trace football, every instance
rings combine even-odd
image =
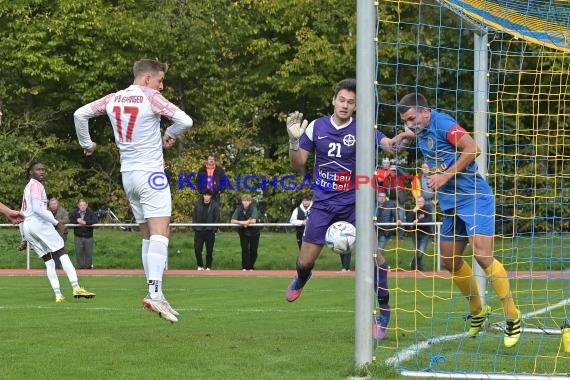
[[[334,223],[328,228],[326,233],[325,240],[326,244],[335,252],[339,254],[347,254],[351,253],[354,247],[356,240],[356,230],[354,226],[350,223],[344,221],[340,221]]]

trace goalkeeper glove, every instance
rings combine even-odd
[[[308,125],[308,121],[303,119],[303,114],[297,111],[296,111],[287,116],[287,130],[289,137],[289,150],[298,150],[299,146],[299,140],[303,134]]]

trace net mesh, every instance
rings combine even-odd
[[[403,129],[395,106],[404,94],[417,91],[425,95],[432,108],[450,115],[473,134],[474,102],[478,92],[474,85],[475,35],[483,32],[488,34],[487,106],[488,132],[474,138],[487,141],[486,166],[482,170],[496,195],[495,238],[494,256],[502,262],[509,274],[513,296],[523,314],[524,330],[519,345],[508,349],[503,346],[504,318],[500,301],[490,286],[485,300],[493,309],[487,328],[474,339],[465,337],[464,333],[469,327],[468,304],[445,272],[439,271],[436,233],[432,236],[423,256],[424,272],[412,271],[409,265],[416,252],[410,235],[415,232],[398,229],[385,247],[384,254],[391,268],[389,288],[392,316],[387,337],[377,342],[377,350],[391,353],[388,362],[407,375],[414,372],[507,376],[564,376],[570,373],[570,354],[562,350],[560,327],[569,318],[570,288],[570,219],[570,167],[566,164],[570,154],[570,52],[568,48],[570,21],[568,1],[395,1],[378,2],[377,66],[377,126],[390,137]],[[390,162],[408,174],[421,174],[422,153],[409,148],[392,158]],[[410,212],[414,203],[410,183],[408,201],[401,207]],[[377,168],[381,167],[385,153],[377,151]],[[469,248],[463,253],[470,263],[471,252]],[[439,209],[435,218],[441,221]]]

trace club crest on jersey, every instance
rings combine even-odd
[[[435,145],[435,144],[434,140],[432,136],[428,136],[427,139],[427,145],[428,149],[433,150],[433,149]]]
[[[344,136],[343,140],[343,144],[346,146],[353,146],[355,143],[355,136],[351,134],[348,134]]]

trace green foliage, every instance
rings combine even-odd
[[[176,177],[178,172],[196,171],[205,159],[208,152],[216,152],[229,175],[273,176],[291,173],[287,156],[284,117],[292,109],[303,109],[310,118],[329,112],[333,84],[346,76],[354,76],[355,20],[353,4],[311,0],[298,2],[294,8],[286,1],[195,2],[182,0],[112,2],[101,0],[38,0],[24,3],[0,2],[0,70],[5,80],[0,83],[0,106],[4,112],[3,143],[14,148],[3,150],[4,159],[0,166],[7,182],[0,195],[15,208],[26,180],[17,176],[33,158],[42,158],[49,170],[48,195],[61,197],[63,204],[73,204],[81,195],[94,205],[110,204],[122,208],[126,206],[120,183],[119,161],[110,125],[104,117],[93,120],[91,127],[92,138],[99,144],[94,157],[85,158],[76,142],[72,119],[73,110],[86,103],[132,83],[131,66],[139,58],[155,58],[169,63],[164,94],[194,118],[195,126],[174,149],[165,153],[169,173]],[[174,192],[174,220],[187,220],[197,195],[187,190]],[[284,220],[289,209],[281,204],[290,198],[289,193],[269,192],[264,200],[273,220]],[[239,194],[224,194],[230,200]]]
[[[109,121],[104,116],[91,121],[90,131],[99,148],[93,157],[85,157],[76,141],[72,115],[77,107],[132,84],[131,64],[139,58],[154,58],[169,63],[164,95],[192,116],[196,126],[182,138],[174,149],[165,152],[166,163],[173,180],[174,221],[187,221],[196,198],[194,191],[176,191],[178,173],[196,171],[210,152],[216,153],[229,176],[245,175],[268,176],[293,174],[289,164],[284,120],[288,112],[299,109],[310,120],[329,112],[333,86],[339,79],[355,76],[356,22],[355,3],[332,0],[246,0],[242,1],[138,0],[113,1],[101,0],[0,1],[0,107],[4,114],[4,124],[0,132],[0,170],[4,175],[0,198],[16,208],[26,179],[20,175],[34,157],[43,159],[49,171],[47,186],[48,196],[61,197],[63,205],[75,205],[77,198],[84,197],[93,205],[109,204],[124,210],[126,202],[121,186],[118,155]],[[472,109],[472,31],[437,2],[416,3],[379,2],[379,11],[386,20],[378,25],[379,43],[399,39],[413,43],[381,45],[380,61],[402,63],[400,71],[380,70],[379,99],[396,99],[409,87],[420,81],[438,107],[452,112]],[[286,221],[293,193],[269,189],[264,193],[263,202],[271,221]],[[396,132],[399,122],[393,108],[385,105],[380,108],[379,124],[389,137]],[[546,82],[546,71],[564,72],[567,62],[555,57],[544,56],[539,63]],[[534,151],[527,145],[522,154],[542,154],[553,159],[560,174],[563,167],[559,152]],[[535,103],[523,98],[516,106],[520,115],[531,115],[545,108],[531,109]],[[514,59],[508,60],[508,71],[537,67],[537,60],[529,56],[521,67]],[[551,130],[562,121],[541,117],[539,125],[550,132],[543,135],[560,137]],[[501,121],[507,129],[533,124],[532,115],[515,121]],[[468,130],[472,128],[471,112],[459,112],[455,114]],[[229,212],[238,192],[223,194],[225,212]],[[395,23],[399,20],[417,20],[419,6],[423,24]],[[522,178],[518,188],[543,185]],[[502,173],[512,172],[515,159],[496,171]],[[540,168],[527,164],[520,167],[525,174]],[[496,143],[506,146],[520,142],[507,138]],[[522,84],[531,85],[536,77],[520,77]],[[408,157],[410,165],[416,158],[413,151],[400,153]],[[464,89],[458,93],[443,90],[457,87]],[[516,85],[518,78],[512,77],[506,84]],[[538,132],[531,129],[528,139]],[[441,51],[444,46],[456,47]]]

